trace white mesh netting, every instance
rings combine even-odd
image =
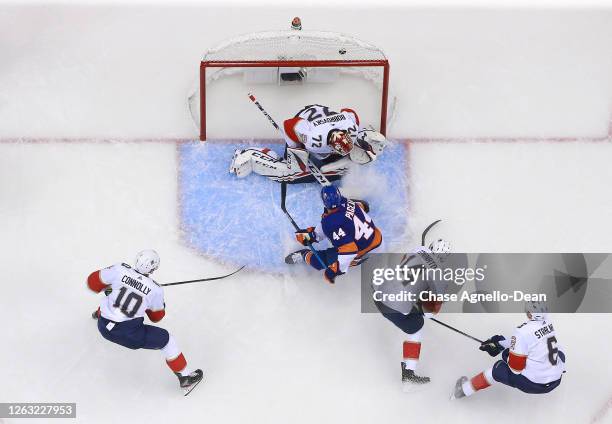
[[[317,31],[303,31],[287,30],[285,31],[273,31],[254,33],[232,38],[205,53],[202,61],[237,61],[298,60],[387,60],[381,49],[375,46],[355,38],[340,33]]]
[[[308,75],[308,79],[305,83],[315,82],[317,71],[316,61],[329,61],[348,62],[326,70],[330,71],[334,70],[339,75],[357,77],[370,83],[381,93],[385,82],[382,63],[388,60],[380,48],[364,41],[344,34],[324,31],[292,30],[280,30],[254,33],[233,37],[210,49],[203,56],[201,61],[213,64],[217,62],[254,62],[277,61],[315,61],[303,68]],[[219,79],[238,74],[245,76],[258,71],[251,68],[238,66],[210,67],[206,68],[205,77],[207,86]],[[193,84],[188,96],[188,104],[190,113],[197,128],[201,126],[199,78]],[[387,127],[394,120],[397,100],[390,90],[388,98]],[[354,61],[365,62],[372,61],[372,66],[352,66]],[[374,98],[370,100],[380,108],[380,98]],[[265,68],[272,72],[281,68]]]

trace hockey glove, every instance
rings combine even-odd
[[[367,213],[370,211],[369,203],[367,201],[359,199],[350,199],[353,200],[355,202],[360,204],[363,210]]]
[[[340,262],[336,261],[325,269],[324,276],[325,279],[328,283],[333,284],[335,283],[335,278],[340,275],[345,274],[339,270],[339,263]]]
[[[500,340],[505,340],[505,337],[501,335],[495,335],[483,342],[479,348],[482,352],[483,351],[487,352],[490,356],[494,357],[498,355],[504,350],[504,347],[499,344]]]
[[[301,244],[305,246],[311,245],[313,243],[317,241],[316,238],[315,227],[308,227],[308,228],[304,230],[300,230],[295,232],[296,236],[296,240]]]

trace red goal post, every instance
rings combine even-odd
[[[225,74],[240,72],[256,72],[255,69],[270,68],[270,75],[264,75],[264,79],[277,79],[278,84],[303,84],[315,79],[331,80],[333,75],[347,73],[361,76],[375,83],[380,90],[380,122],[379,131],[385,135],[387,128],[389,88],[389,62],[381,49],[350,36],[332,32],[287,30],[255,33],[233,38],[210,50],[204,56],[200,65],[199,92],[199,102],[191,96],[189,101],[192,114],[197,123],[198,117],[192,108],[199,106],[200,141],[206,140],[207,134],[207,85]]]

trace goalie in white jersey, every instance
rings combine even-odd
[[[131,349],[148,349],[161,350],[166,359],[166,363],[179,379],[179,383],[187,395],[201,380],[204,373],[199,369],[191,371],[184,356],[173,337],[164,329],[154,326],[144,324],[145,313],[152,322],[159,322],[165,315],[165,306],[163,290],[149,275],[158,268],[160,262],[158,254],[152,250],[146,250],[138,253],[134,267],[121,263],[91,273],[87,280],[88,288],[97,293],[103,292],[107,295],[102,299],[99,309],[91,316],[98,320],[98,330],[105,339]]]
[[[547,308],[545,302],[527,302],[525,308],[529,320],[517,327],[510,340],[506,340],[504,336],[500,335],[493,336],[481,345],[480,350],[487,351],[492,357],[502,353],[502,360],[498,360],[493,366],[470,379],[464,376],[457,380],[452,399],[469,396],[496,383],[504,384],[530,394],[540,394],[547,393],[555,389],[561,382],[562,375],[565,371],[565,356],[558,343],[553,324],[548,318]]]
[[[305,165],[309,158],[330,181],[336,180],[346,173],[350,164],[355,163],[362,165],[374,161],[383,150],[386,144],[386,138],[380,133],[373,130],[360,128],[360,121],[356,111],[345,107],[336,113],[326,106],[314,104],[306,106],[293,117],[284,121],[282,134],[287,147],[286,158],[282,158],[275,152],[268,148],[249,148],[235,151],[230,168],[230,172],[242,178],[254,172],[276,181],[295,183],[315,181]]]

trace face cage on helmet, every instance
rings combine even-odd
[[[347,142],[348,146],[346,152],[344,148],[344,144],[340,141],[336,142],[332,142],[331,145],[332,149],[337,153],[342,156],[345,156],[349,154],[353,148],[354,144],[352,139],[350,135],[346,132],[341,130],[340,134],[342,134],[343,138],[347,140]]]

